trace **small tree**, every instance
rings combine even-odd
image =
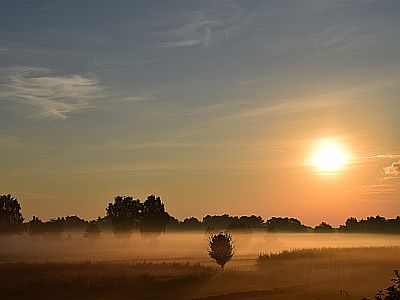
[[[87,239],[92,242],[99,239],[101,234],[101,231],[94,220],[88,223],[88,224],[84,234],[84,238]]]
[[[230,261],[234,254],[234,247],[232,237],[229,233],[221,232],[217,234],[211,234],[209,238],[209,244],[208,253],[211,258],[223,269],[226,263]]]

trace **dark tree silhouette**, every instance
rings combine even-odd
[[[84,238],[90,241],[94,241],[100,239],[101,234],[101,230],[99,228],[96,223],[96,221],[92,221],[87,224],[87,227],[84,234]]]
[[[220,216],[216,215],[211,216],[211,215],[204,216],[202,222],[205,229],[209,229],[213,228],[214,229],[223,230],[227,229],[230,224],[234,221],[234,217],[227,215],[229,214],[225,214]]]
[[[20,211],[21,207],[17,199],[8,194],[9,195],[4,195],[0,196],[0,233],[17,233],[23,231],[23,220],[24,220]]]
[[[49,220],[51,221],[44,222],[39,218],[33,215],[32,220],[28,222],[27,227],[27,231],[30,236],[42,237],[45,236],[51,236],[55,237],[59,236],[63,233],[64,229],[64,226],[62,222],[61,223],[61,218],[53,219]]]
[[[325,222],[322,222],[322,223],[314,228],[314,231],[317,233],[330,233],[334,232],[334,228],[330,225]]]
[[[229,233],[219,232],[221,233],[210,235],[209,240],[209,244],[208,253],[211,258],[223,269],[226,263],[230,261],[234,254],[234,249],[232,237]]]
[[[202,222],[203,226],[206,230],[209,229],[225,230],[229,228],[231,229],[234,228],[261,228],[263,223],[263,219],[259,216],[251,215],[253,216],[240,216],[242,217],[235,216],[231,216],[227,214],[222,215],[208,215],[204,217]]]
[[[306,232],[312,229],[304,225],[298,220],[294,218],[290,218],[286,217],[285,218],[279,217],[272,217],[271,219],[267,220],[266,224],[267,226],[267,230],[272,231],[277,231],[298,232]]]
[[[192,231],[197,230],[201,230],[202,228],[202,224],[198,219],[194,217],[192,217],[184,219],[184,221],[180,223],[182,229],[185,230],[190,230]]]
[[[118,237],[122,237],[130,234],[132,230],[138,228],[141,218],[143,208],[143,204],[139,200],[135,200],[131,197],[121,196],[116,196],[114,202],[115,203],[109,203],[106,209],[107,216],[111,221],[113,233]]]
[[[345,225],[341,225],[338,230],[341,232],[359,232],[364,233],[362,232],[375,233],[400,233],[400,217],[398,216],[393,219],[386,219],[378,215],[379,216],[373,217],[371,216],[366,219],[362,219],[358,221],[356,218],[352,217],[346,220]]]
[[[166,227],[170,220],[170,215],[165,211],[165,207],[160,198],[153,195],[149,195],[147,199],[143,204],[142,214],[139,226],[140,231],[143,237],[148,237],[148,236],[152,237],[156,235],[160,235],[161,233],[165,233]]]

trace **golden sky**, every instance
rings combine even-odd
[[[273,216],[293,216],[312,226],[324,220],[337,226],[350,216],[363,217],[380,214],[390,218],[399,214],[400,176],[399,94],[400,4],[395,1],[224,1],[212,1],[139,1],[124,3],[86,1],[76,6],[69,1],[24,3],[6,2],[0,14],[0,193],[11,193],[21,201],[25,219],[35,215],[45,219],[72,213],[89,219],[103,214],[105,206],[117,195],[130,195],[142,199],[151,193],[161,196],[171,214],[181,219],[191,216],[201,217],[207,214],[258,214],[266,218]],[[345,162],[339,168],[326,172],[310,163],[321,142],[328,138],[343,151]]]

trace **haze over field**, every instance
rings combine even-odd
[[[7,238],[1,237],[0,262],[16,262],[23,261],[42,262],[46,261],[59,262],[81,261],[132,262],[181,262],[201,263],[210,266],[214,265],[207,255],[208,235],[202,232],[192,232],[184,233],[168,233],[154,240],[144,240],[138,235],[134,235],[129,242],[124,243],[117,239],[109,233],[103,233],[103,237],[94,243],[82,239],[79,233],[72,234],[71,238],[54,239],[50,237],[43,239],[21,237]],[[258,232],[253,234],[233,234],[235,249],[235,255],[228,268],[240,268],[254,270],[255,266],[255,260],[260,253],[278,253],[284,250],[289,250],[306,248],[369,247],[400,247],[400,240],[398,235],[360,234],[339,234],[265,233]]]
[[[89,220],[104,214],[104,203],[111,201],[115,195],[132,195],[141,199],[150,194],[160,195],[173,215],[179,218],[225,213],[235,215],[256,214],[264,217],[289,215],[301,219],[305,224],[316,225],[322,220],[338,226],[349,216],[362,217],[379,214],[391,218],[399,213],[399,179],[400,139],[398,125],[400,64],[398,52],[400,45],[400,3],[396,1],[353,0],[245,1],[72,1],[14,1],[2,0],[0,14],[0,194],[14,194],[23,203],[25,219],[37,214],[44,219],[67,214],[77,214]]]

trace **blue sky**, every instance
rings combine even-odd
[[[371,213],[394,214],[398,203],[398,182],[396,172],[387,180],[385,170],[398,160],[399,143],[398,122],[400,62],[400,3],[394,0],[334,1],[186,1],[0,1],[0,125],[1,159],[0,192],[16,194],[22,200],[26,218],[33,214],[42,214],[44,218],[69,213],[90,217],[103,214],[105,204],[118,194],[130,194],[142,198],[151,193],[160,194],[173,214],[179,217],[226,212],[234,214],[256,213],[264,215],[295,215],[311,223],[324,217],[335,223],[352,212],[361,216]],[[341,178],[321,183],[301,164],[315,140],[330,135],[342,141],[354,154],[354,163]],[[316,201],[331,189],[335,191],[326,204],[334,202],[337,210],[330,216],[323,216]],[[303,187],[312,188],[315,184],[325,186],[318,195],[302,191]],[[253,199],[244,204],[243,198]]]

